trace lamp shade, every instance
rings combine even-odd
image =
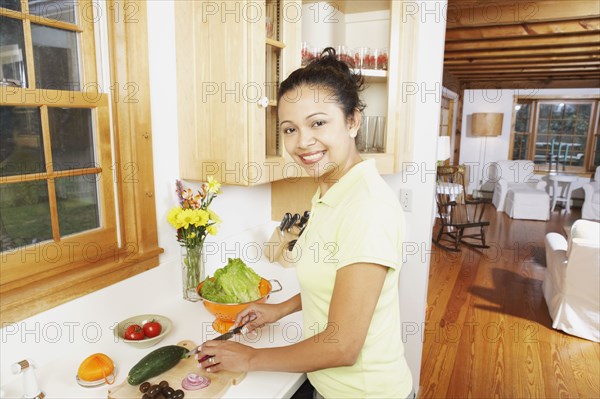
[[[471,134],[478,137],[495,136],[499,136],[502,132],[503,114],[501,113],[472,113],[471,130]]]
[[[442,161],[446,160],[450,158],[450,136],[440,136],[438,137],[437,148],[437,159],[438,161]]]

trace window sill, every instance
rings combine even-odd
[[[163,252],[163,248],[157,248],[131,258],[113,259],[106,260],[91,264],[86,264],[68,272],[2,292],[0,298],[0,326],[9,323],[19,321],[123,280],[153,268],[159,265],[159,254]]]

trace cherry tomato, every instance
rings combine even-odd
[[[130,340],[140,340],[144,339],[145,336],[144,331],[139,325],[135,324],[128,326],[124,334],[124,338]]]
[[[162,327],[159,323],[154,320],[148,322],[143,325],[143,330],[146,337],[151,338],[158,336],[161,332],[162,331]]]

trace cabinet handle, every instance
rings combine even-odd
[[[258,100],[259,107],[260,106],[265,109],[267,108],[269,104],[269,100],[268,97],[264,96]]]

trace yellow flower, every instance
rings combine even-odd
[[[196,237],[196,233],[195,232],[191,232],[188,236],[190,238],[194,238]]]
[[[197,209],[192,212],[194,213],[193,218],[192,224],[197,227],[205,226],[208,223],[209,219],[209,213],[206,211],[201,209]]]
[[[221,218],[213,211],[209,209],[208,208],[208,212],[210,220],[211,220],[218,224],[221,223]]]
[[[167,220],[171,225],[177,229],[181,227],[178,222],[178,216],[182,211],[183,210],[179,207],[173,207],[169,212],[167,216]]]
[[[213,178],[213,176],[208,176],[208,192],[217,194],[218,193],[220,192],[221,183],[220,183]]]
[[[211,225],[206,228],[206,229],[208,233],[212,235],[216,235],[217,233],[217,229],[216,225]]]
[[[177,215],[177,221],[179,225],[178,229],[179,228],[183,228],[188,229],[189,225],[193,223],[194,219],[194,210],[189,209],[185,209]]]

